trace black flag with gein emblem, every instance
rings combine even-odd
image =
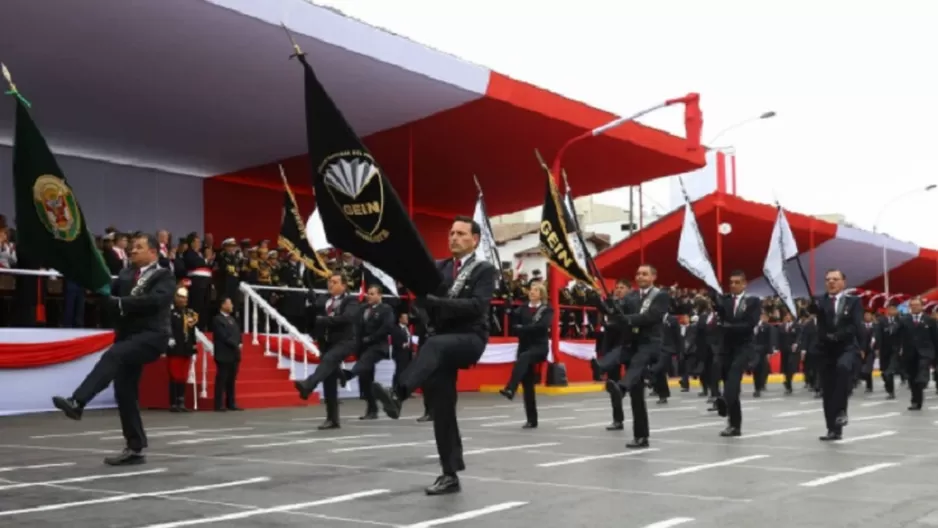
[[[567,216],[561,202],[557,185],[548,168],[542,164],[545,171],[547,182],[541,221],[539,231],[539,248],[541,253],[568,278],[580,281],[592,287],[597,289],[597,282],[590,273],[582,268],[576,259],[576,254],[570,243],[568,226],[566,220]]]
[[[303,54],[298,54],[305,71],[305,100],[308,148],[317,203],[327,240],[335,247],[356,256],[389,274],[416,295],[436,294],[443,281],[435,262],[395,191],[377,163],[322,86]]]

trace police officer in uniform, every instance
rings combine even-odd
[[[198,321],[198,314],[187,308],[188,298],[188,292],[186,288],[178,288],[175,294],[173,307],[171,311],[171,327],[172,335],[166,355],[169,378],[169,396],[170,412],[189,412],[185,405],[185,392],[191,366],[191,362],[196,353],[196,343],[195,328]]]

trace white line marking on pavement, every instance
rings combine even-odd
[[[885,431],[879,433],[861,436],[853,437],[835,441],[834,443],[839,444],[847,444],[856,442],[861,441],[874,439],[886,437],[895,435],[898,432],[894,431]]]
[[[756,399],[750,400],[754,402],[758,401],[760,403],[767,403],[774,402],[787,401],[787,399],[783,398],[760,398]]]
[[[816,401],[803,401],[798,403],[800,404],[798,405],[805,405],[820,404],[820,402]]]
[[[504,421],[500,422],[495,422],[483,424],[479,424],[480,427],[496,427],[518,425],[519,423],[523,423],[523,421],[519,419],[519,420]],[[538,420],[539,424],[543,423],[561,421],[574,420],[578,417],[557,417],[555,418],[546,418]]]
[[[472,450],[463,452],[463,455],[482,454],[495,452],[512,451],[537,448],[542,447],[550,447],[560,445],[559,441],[558,442],[544,443],[523,445],[519,445],[491,448],[485,448]],[[428,455],[424,458],[438,458],[439,454],[433,454],[432,455]]]
[[[648,409],[648,413],[665,412],[690,411],[699,409],[699,407],[685,406],[683,407],[660,407],[652,409]],[[611,411],[611,405],[604,405],[606,406],[577,408],[571,410],[575,412],[588,412]]]
[[[83,436],[92,436],[106,434],[122,433],[122,430],[111,429],[109,430],[103,430],[80,432],[73,433],[51,434],[32,436],[29,438],[34,439],[59,438],[67,438]],[[166,427],[148,427],[147,431],[175,430],[182,429],[188,429],[188,426],[168,426]]]
[[[422,441],[387,444],[380,444],[361,446],[331,449],[329,453],[340,453],[373,450],[406,447],[422,446],[435,444],[435,440],[431,440],[429,441]],[[472,437],[465,437],[461,440],[466,441],[472,440]]]
[[[148,434],[148,438],[161,438],[175,436],[192,436],[200,434],[208,434],[233,432],[254,430],[254,427],[234,427],[230,428],[208,429],[179,430],[164,431]],[[120,440],[124,440],[124,436],[109,436],[98,439],[102,441]]]
[[[430,528],[441,525],[473,519],[481,516],[499,512],[525,505],[528,502],[507,502],[469,511],[454,515],[404,526],[401,528]]]
[[[729,466],[744,463],[753,460],[768,458],[770,455],[753,455],[749,456],[736,458],[713,463],[696,465],[666,472],[659,473],[654,476],[666,477],[691,473],[697,472],[713,468]]]
[[[170,445],[189,445],[212,442],[219,442],[231,440],[238,440],[262,438],[274,438],[281,437],[316,434],[312,431],[306,429],[301,431],[294,431],[278,433],[270,433],[246,435],[230,435],[214,437],[200,438],[173,441],[168,443]]]
[[[897,463],[881,463],[868,466],[862,467],[852,471],[836,474],[799,484],[800,486],[807,487],[816,487],[828,484],[842,480],[874,472],[883,469],[899,465]]]
[[[659,451],[658,447],[646,449],[609,454],[590,456],[585,456],[563,460],[552,462],[537,464],[537,467],[542,467],[546,468],[574,464],[605,459],[616,458],[636,455],[649,452]]]
[[[672,528],[679,525],[689,522],[694,521],[694,518],[682,517],[677,517],[657,522],[646,526],[643,528]]]
[[[572,430],[605,427],[611,424],[610,420],[603,422],[596,422],[588,424],[584,424],[568,426],[558,427],[557,430]],[[626,420],[622,423],[630,423],[632,420]]]
[[[715,422],[708,422],[706,423],[702,423],[680,426],[676,426],[656,429],[652,429],[649,433],[658,433],[676,431],[695,429],[705,427],[714,427]]]
[[[325,437],[311,438],[281,442],[277,442],[260,444],[253,444],[242,446],[246,448],[257,448],[274,447],[309,444],[330,441],[353,440],[369,438],[379,438],[391,436],[390,434],[366,434],[362,435],[343,436],[333,437]]]
[[[51,504],[15,510],[8,510],[0,511],[0,517],[17,515],[61,510],[76,507],[126,501],[139,498],[152,497],[159,497],[171,495],[184,494],[202,491],[226,488],[243,485],[269,481],[269,477],[257,477],[249,479],[218,484],[199,486],[163,491],[125,494],[81,501]]]
[[[824,410],[819,408],[817,409],[812,409],[800,411],[789,411],[781,413],[775,415],[776,418],[781,418],[797,416],[821,412]]]
[[[25,488],[39,486],[44,486],[85,482],[107,479],[162,473],[166,472],[167,468],[160,468],[156,469],[121,473],[107,474],[101,474],[47,481],[18,483],[0,486],[0,491]]]
[[[884,414],[867,416],[854,417],[850,417],[849,420],[851,422],[862,421],[866,421],[887,418],[895,417],[901,414],[898,412],[892,412]]]
[[[262,508],[229,514],[172,522],[148,525],[141,528],[173,528],[237,520],[275,513],[284,513],[319,506],[340,503],[391,492],[386,489],[374,489],[307,502],[290,504],[267,508]]]
[[[752,438],[756,438],[779,435],[788,433],[792,432],[796,432],[805,430],[805,427],[796,427],[792,428],[773,430],[760,432],[752,434],[744,434],[739,438],[745,439]]]
[[[890,403],[893,401],[887,400],[883,400],[881,401],[876,401],[861,403],[860,406],[863,407],[872,407]]]
[[[458,422],[477,421],[504,419],[510,418],[510,415],[496,415],[494,416],[486,416],[462,417],[458,417]]]
[[[24,470],[41,469],[73,466],[77,464],[73,462],[68,462],[64,463],[41,464],[37,465],[17,466],[0,467],[0,473],[10,472],[15,471]]]

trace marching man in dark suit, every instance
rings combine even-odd
[[[774,325],[770,324],[768,314],[763,312],[756,327],[753,342],[754,355],[751,365],[754,388],[753,397],[761,397],[761,393],[766,389],[768,379],[770,372],[770,357],[778,348],[778,339],[777,330]]]
[[[864,325],[861,333],[862,337],[861,342],[861,351],[863,355],[860,371],[859,380],[865,383],[865,393],[872,393],[874,385],[872,376],[875,365],[875,350],[880,340],[878,325],[874,321],[874,316],[872,312],[868,310],[864,312]]]
[[[895,399],[895,390],[894,379],[900,358],[901,342],[901,336],[899,332],[899,317],[896,305],[889,305],[885,315],[878,323],[879,329],[878,333],[880,340],[875,344],[878,354],[880,370],[888,400]]]
[[[819,438],[823,441],[841,440],[842,436],[842,428],[848,424],[847,411],[848,397],[853,384],[856,362],[860,360],[860,352],[859,345],[863,323],[863,309],[859,298],[844,293],[846,279],[842,271],[833,268],[826,273],[825,278],[826,294],[814,298],[808,307],[808,311],[817,315],[819,359],[819,374],[827,433]]]
[[[753,341],[755,330],[761,319],[761,302],[759,298],[746,293],[747,279],[742,271],[734,271],[730,276],[729,295],[717,296],[714,291],[710,290],[714,308],[720,319],[720,326],[723,332],[723,352],[724,386],[723,395],[714,402],[720,417],[728,417],[728,426],[720,434],[725,437],[741,436],[742,410],[740,400],[740,395],[743,375],[755,359]]]
[[[640,449],[649,447],[649,424],[643,382],[646,376],[655,375],[648,371],[659,361],[665,361],[663,346],[663,333],[665,329],[665,320],[672,302],[667,291],[656,286],[657,271],[653,266],[645,264],[638,268],[635,279],[638,289],[631,292],[625,297],[624,312],[614,313],[611,309],[607,312],[617,324],[622,326],[628,346],[624,358],[626,369],[625,378],[620,382],[607,379],[606,388],[614,402],[621,402],[625,394],[629,394],[633,419],[633,440],[626,444],[627,448]]]
[[[111,297],[107,300],[108,308],[115,312],[115,340],[113,345],[103,354],[89,374],[70,397],[55,396],[52,403],[71,419],[79,420],[86,405],[113,381],[116,400],[126,447],[119,455],[105,458],[105,463],[111,465],[139,464],[146,461],[141,451],[147,447],[147,439],[138,408],[138,387],[144,364],[155,361],[166,352],[170,338],[170,314],[175,286],[175,280],[171,271],[158,266],[158,241],[154,235],[141,235],[133,239],[130,255],[132,267],[121,270]]]
[[[794,374],[798,372],[801,361],[801,356],[798,350],[798,339],[799,329],[798,325],[793,322],[793,317],[791,313],[785,313],[778,332],[778,346],[780,353],[780,360],[782,373],[784,377],[783,383],[786,395],[790,395],[794,392],[792,385]]]
[[[358,349],[357,360],[351,369],[343,371],[347,381],[359,377],[361,390],[367,406],[365,414],[359,418],[362,420],[372,420],[377,419],[378,407],[372,390],[375,374],[375,366],[380,360],[388,359],[390,350],[390,338],[394,323],[393,309],[388,305],[382,302],[382,287],[378,285],[370,285],[367,290],[365,298],[366,304],[362,311],[358,335]]]
[[[423,388],[433,414],[434,433],[443,474],[426,491],[429,496],[459,492],[461,488],[457,473],[465,469],[463,458],[462,440],[457,423],[456,410],[457,393],[456,386],[458,370],[471,367],[479,361],[487,344],[489,336],[490,305],[494,292],[498,271],[490,263],[475,258],[475,250],[480,241],[481,229],[479,224],[469,217],[457,216],[448,235],[452,258],[437,262],[444,278],[440,294],[416,298],[417,306],[426,311],[428,318],[428,337],[413,361],[400,378],[400,383],[392,393],[376,382],[373,389],[388,416],[394,419],[399,418],[402,404],[418,388]]]
[[[181,287],[176,290],[173,307],[171,311],[171,329],[172,335],[169,342],[169,347],[166,354],[169,379],[169,390],[170,412],[187,412],[185,405],[185,392],[189,377],[192,359],[196,352],[195,326],[198,321],[198,316],[194,311],[187,309],[188,293],[187,288]]]
[[[223,297],[219,307],[220,313],[212,320],[212,325],[214,352],[214,358],[216,369],[214,387],[214,410],[219,413],[226,410],[235,411],[240,411],[235,402],[236,393],[235,388],[237,376],[241,359],[242,339],[243,338],[240,326],[233,315],[234,306],[231,298]]]
[[[407,312],[399,313],[397,323],[392,329],[391,335],[392,339],[392,358],[395,364],[395,369],[392,381],[392,387],[398,387],[400,376],[409,364],[413,356],[412,353],[413,348],[412,339],[409,323],[409,315]]]
[[[535,391],[538,367],[547,360],[549,352],[549,333],[553,310],[545,302],[547,298],[546,288],[539,282],[530,287],[528,294],[529,301],[528,305],[519,307],[514,310],[516,321],[513,328],[518,338],[517,357],[507,384],[500,392],[505,397],[512,400],[520,383],[522,387],[526,421],[523,428],[528,429],[536,428],[538,424]]]
[[[908,410],[916,411],[921,410],[924,398],[924,389],[928,385],[930,369],[935,360],[938,343],[938,327],[935,320],[923,313],[923,301],[919,296],[909,300],[909,308],[910,314],[900,319],[900,331],[902,338],[902,360],[904,369],[908,376],[911,395],[911,405]]]
[[[348,279],[342,272],[336,272],[327,280],[327,289],[330,296],[323,307],[325,315],[316,316],[313,329],[321,353],[319,363],[313,373],[304,380],[294,382],[301,398],[307,399],[317,386],[322,382],[327,414],[326,419],[318,428],[320,430],[339,429],[338,384],[345,385],[345,379],[340,367],[347,357],[354,353],[358,345],[356,334],[356,325],[359,321],[358,300],[347,293]],[[311,290],[309,294],[312,298],[316,294]]]
[[[594,375],[600,377],[605,373],[607,380],[618,382],[621,378],[623,359],[629,346],[628,342],[630,329],[624,327],[620,318],[616,314],[627,312],[626,304],[630,294],[630,287],[628,281],[624,279],[618,279],[611,299],[606,299],[606,305],[600,305],[596,307],[603,312],[605,320],[603,335],[596,357],[591,360],[591,364]],[[605,430],[615,431],[624,430],[624,412],[622,406],[622,398],[611,394],[612,422]]]

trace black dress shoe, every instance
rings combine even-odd
[[[176,413],[183,412],[178,406],[172,406],[169,408],[169,412],[172,413]]]
[[[920,411],[922,408],[922,404],[913,404],[907,408],[910,411]]]
[[[419,423],[431,422],[433,421],[433,417],[429,414],[425,414],[417,419],[416,421]]]
[[[454,475],[442,475],[436,479],[434,483],[425,489],[426,494],[430,496],[457,493],[461,491],[461,486],[458,477]]]
[[[708,397],[708,391],[703,391],[699,393],[698,392],[698,397]]]
[[[145,456],[141,454],[141,452],[132,450],[126,447],[120,454],[105,458],[104,463],[112,466],[131,465],[142,464],[146,462]]]
[[[522,426],[522,429],[536,429],[537,427],[537,423],[527,422]]]
[[[501,395],[510,401],[514,398],[515,394],[513,391],[506,389],[502,389],[498,391]]]
[[[721,397],[715,400],[714,404],[719,416],[724,417],[728,416],[728,406],[725,400]]]
[[[359,416],[359,420],[376,420],[378,417],[377,412],[368,412],[360,417]]]
[[[890,393],[886,395],[886,400],[895,400],[896,398],[895,394],[894,393]]]
[[[614,421],[608,426],[606,428],[607,431],[619,431],[624,429],[624,427],[623,422],[618,421]]]
[[[313,392],[314,388],[308,387],[305,381],[295,381],[293,386],[297,389],[300,398],[304,400],[308,400],[309,396]]]
[[[634,438],[631,442],[626,443],[625,447],[631,449],[643,449],[649,447],[649,442],[647,437],[643,438]]]
[[[828,433],[819,437],[819,440],[824,441],[836,441],[842,439],[842,434],[832,431],[828,431]]]
[[[614,398],[623,399],[624,395],[621,386],[616,381],[612,380],[607,380],[605,386],[606,391]]]
[[[662,397],[657,400],[656,404],[660,405],[667,404],[668,402],[668,398]]]
[[[213,408],[214,412],[225,412],[228,410],[225,408],[217,407],[219,408]]]
[[[319,430],[324,430],[339,429],[340,425],[335,421],[327,419],[321,424],[316,428]]]
[[[741,437],[741,430],[737,427],[729,426],[719,433],[721,437]]]
[[[244,409],[236,406],[232,406],[234,407],[227,407],[227,410],[235,412],[244,411]]]
[[[387,416],[393,419],[398,419],[400,416],[401,404],[396,395],[390,392],[377,382],[372,382],[372,392],[374,396],[382,405],[383,409]]]
[[[67,417],[74,420],[80,420],[83,413],[83,406],[77,402],[74,398],[67,398],[59,396],[54,396],[52,400],[55,407],[64,412]]]
[[[760,398],[761,396],[761,391],[759,390],[755,390],[753,393],[753,398]]]
[[[711,404],[712,404],[716,401],[717,397],[711,396],[707,398],[706,403]]]
[[[690,392],[690,388],[688,387],[681,387],[681,388],[680,392],[685,393]]]

